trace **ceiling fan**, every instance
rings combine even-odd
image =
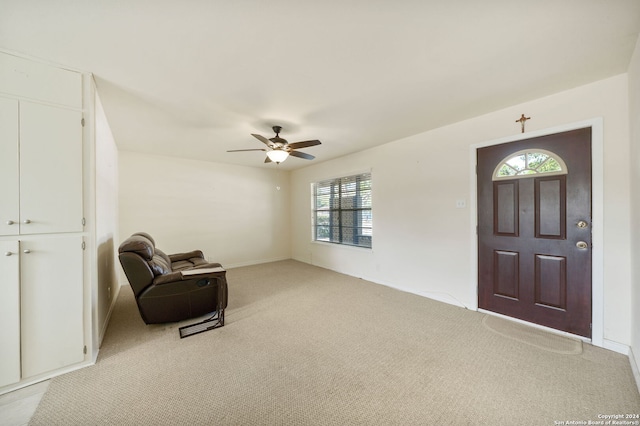
[[[251,134],[256,138],[265,144],[268,148],[231,150],[226,152],[257,151],[266,151],[267,156],[264,162],[267,163],[274,162],[278,164],[286,160],[290,154],[290,156],[311,160],[315,158],[313,155],[297,151],[296,149],[314,146],[322,143],[318,140],[310,140],[291,143],[278,136],[282,129],[282,126],[273,126],[272,129],[276,133],[275,137],[269,139],[257,134]]]

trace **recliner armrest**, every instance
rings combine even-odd
[[[161,285],[179,281],[183,280],[182,279],[182,274],[178,271],[179,272],[174,272],[162,275],[159,275],[154,278],[153,283],[155,285]]]
[[[155,285],[160,285],[192,279],[207,277],[219,277],[219,274],[227,271],[217,263],[205,264],[203,267],[193,268],[181,271],[175,271],[167,274],[156,276],[152,283]],[[210,268],[219,269],[215,271],[211,271]],[[189,274],[182,274],[188,271],[192,272]]]

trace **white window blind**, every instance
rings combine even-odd
[[[313,183],[314,219],[314,240],[370,248],[372,247],[372,196],[371,173],[363,173],[355,175]]]

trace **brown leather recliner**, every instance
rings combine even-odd
[[[154,239],[147,233],[139,232],[126,239],[119,247],[119,259],[135,296],[141,317],[146,324],[175,322],[200,316],[222,309],[217,315],[223,314],[228,301],[226,274],[219,263],[207,263],[202,252],[198,250],[190,252],[168,255],[156,248]],[[220,271],[198,273],[199,269],[210,269],[220,267]],[[217,305],[220,298],[221,304]]]

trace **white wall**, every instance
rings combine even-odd
[[[470,231],[471,218],[470,208],[456,209],[456,200],[470,200],[472,169],[469,164],[470,146],[519,134],[520,125],[514,121],[523,113],[532,118],[527,123],[527,131],[544,129],[600,117],[604,119],[604,246],[604,339],[626,345],[630,344],[630,282],[629,187],[629,129],[626,74],[615,77],[386,144],[372,149],[327,162],[317,164],[292,172],[292,254],[295,259],[437,299],[468,307],[476,306],[476,278],[472,275],[471,248],[476,242]],[[373,250],[349,248],[311,242],[310,183],[324,178],[341,176],[371,168],[373,183],[374,227]]]
[[[141,154],[132,152],[121,151],[119,156],[120,178],[120,242],[133,233],[139,231],[149,232],[156,241],[157,247],[169,254],[179,252],[200,249],[210,261],[221,263],[225,268],[290,258],[290,223],[288,173],[270,169],[256,168]]]
[[[632,247],[631,252],[632,260],[632,283],[631,306],[632,310],[631,323],[631,340],[633,357],[632,362],[637,366],[640,361],[640,37],[638,39],[628,72],[629,88],[629,108],[631,143],[631,153],[630,157],[631,169],[631,198],[632,206],[631,235]],[[640,387],[640,377],[636,377]]]
[[[95,118],[95,172],[96,222],[97,282],[97,306],[95,310],[98,332],[98,342],[102,341],[108,322],[109,317],[118,293],[119,285],[117,272],[119,268],[116,255],[118,236],[118,154],[116,145],[98,93],[95,92],[94,106]]]

